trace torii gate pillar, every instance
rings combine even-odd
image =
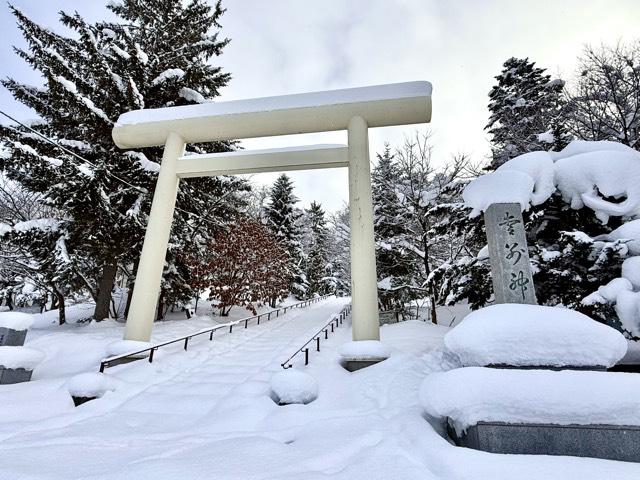
[[[356,116],[348,122],[348,140],[349,162],[348,170],[349,188],[351,269],[352,317],[352,340],[380,340],[379,329],[376,262],[374,236],[372,194],[368,134],[368,125],[362,117]]]

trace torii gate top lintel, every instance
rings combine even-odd
[[[177,133],[186,143],[190,143],[342,130],[347,130],[349,121],[355,116],[363,117],[369,128],[430,122],[431,116],[431,83],[424,81],[411,82],[336,90],[221,102],[211,102],[194,105],[138,110],[124,113],[119,117],[113,130],[113,140],[119,148],[137,148],[164,145],[170,132]]]
[[[125,339],[148,341],[151,334],[180,179],[189,177],[298,169],[349,167],[349,199],[351,226],[352,330],[354,340],[379,340],[379,329],[371,183],[367,128],[424,123],[431,121],[431,83],[423,81],[404,83],[234,101],[132,111],[121,115],[111,133],[116,144],[119,148],[138,148],[164,145],[164,151],[150,213],[125,332]],[[184,156],[186,145],[192,143],[330,131],[348,130],[348,145],[320,145],[289,148]]]

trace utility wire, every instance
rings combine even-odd
[[[95,164],[71,150],[68,149],[54,140],[41,133],[13,117],[0,109],[0,114],[33,133],[47,142],[68,154],[97,169],[98,168]],[[132,184],[109,171],[104,171],[107,175],[127,186],[134,189],[140,193],[145,194],[150,193],[146,189]],[[198,218],[212,224],[219,226],[219,224],[193,212],[188,211],[176,206],[175,209],[181,212]],[[219,201],[232,192],[229,192],[215,201]]]
[[[98,166],[74,152],[68,149],[54,140],[48,137],[27,125],[23,123],[1,110],[0,109],[0,114],[8,118],[24,128],[25,128],[39,137],[68,154],[73,156],[91,166],[97,169]],[[148,193],[148,191],[142,187],[136,186],[119,177],[111,172],[105,170],[105,173],[123,184],[140,192],[141,193]]]

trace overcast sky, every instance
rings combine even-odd
[[[528,57],[553,74],[571,80],[578,56],[585,44],[615,43],[639,38],[640,0],[226,0],[227,12],[222,19],[223,33],[233,40],[218,61],[234,77],[219,100],[227,100],[426,79],[433,84],[433,118],[429,128],[434,132],[435,160],[444,163],[453,153],[466,152],[479,161],[488,153],[487,135],[482,131],[487,119],[487,95],[504,61],[511,56]],[[296,192],[305,207],[312,200],[318,200],[329,210],[336,210],[347,198],[346,170],[317,170],[290,174],[296,183]],[[103,0],[14,0],[14,4],[40,23],[59,30],[56,11],[75,10],[94,21],[107,15]],[[22,40],[6,5],[0,5],[0,30],[3,34],[0,50],[0,74],[36,84],[39,79],[11,52],[11,45],[22,45]],[[338,133],[259,139],[243,142],[247,148],[346,141],[346,134]],[[388,140],[394,147],[425,126],[374,129],[370,133],[372,158]],[[32,117],[29,111],[19,105],[4,90],[0,92],[0,106],[24,119]],[[261,174],[253,179],[269,184],[277,174]]]

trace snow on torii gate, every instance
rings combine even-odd
[[[125,339],[148,341],[151,335],[180,178],[321,168],[348,167],[351,235],[352,316],[352,334],[354,340],[379,340],[376,266],[368,141],[368,128],[429,122],[431,118],[431,83],[422,81],[244,100],[132,111],[121,115],[113,129],[112,136],[117,146],[124,149],[164,145],[164,151],[146,232],[125,332]],[[186,144],[193,143],[342,130],[348,130],[348,145],[315,145],[299,147],[184,156]]]

